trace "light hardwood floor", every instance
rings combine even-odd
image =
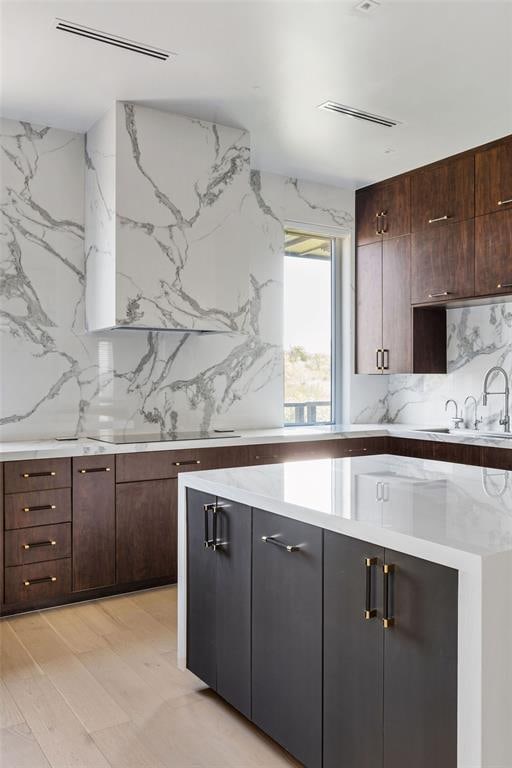
[[[169,587],[8,618],[0,619],[0,767],[5,768],[273,768],[299,766],[288,755],[189,673],[176,667],[176,587]]]

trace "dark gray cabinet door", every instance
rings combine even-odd
[[[394,620],[393,626],[384,631],[384,768],[457,768],[457,615],[458,571],[386,549],[386,563],[394,565],[389,591],[391,612]]]
[[[383,733],[382,728],[383,700],[383,634],[380,607],[382,603],[382,569],[384,549],[338,534],[325,531],[324,539],[324,768],[375,768],[382,764]],[[364,617],[368,607],[371,618]]]
[[[189,489],[187,493],[187,561],[188,600],[187,611],[187,667],[228,702],[249,718],[251,713],[251,587],[252,513],[249,507]],[[212,505],[216,510],[210,509],[205,513],[204,505]],[[211,546],[205,547],[205,538],[210,540]],[[217,520],[213,525],[213,514]]]
[[[215,552],[210,548],[205,548],[204,505],[216,502],[215,497],[188,488],[187,495],[187,668],[214,690],[217,684],[216,653],[216,561]]]
[[[253,509],[253,607],[252,630],[252,720],[308,768],[320,768],[322,761],[322,534],[321,529],[260,510]],[[274,536],[280,544],[298,545],[295,552],[261,538]]]
[[[217,669],[217,693],[247,717],[251,717],[251,578],[252,556],[252,513],[249,507],[230,501],[218,499],[217,525],[216,527],[217,543],[214,555],[216,562],[216,647]]]

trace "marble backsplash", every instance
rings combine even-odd
[[[510,377],[512,373],[512,301],[447,310],[448,360],[448,375],[393,375],[388,377],[388,390],[384,398],[359,415],[359,421],[370,421],[381,420],[392,423],[410,423],[430,425],[447,422],[454,411],[451,404],[448,417],[445,411],[445,403],[448,398],[456,399],[468,428],[473,428],[474,416],[474,404],[463,407],[466,396],[472,395],[478,400],[478,417],[484,419],[479,429],[503,431],[498,423],[503,405],[503,396],[489,396],[487,406],[482,406],[482,393],[484,378],[488,369],[495,365],[502,366]],[[496,375],[490,382],[490,390],[503,391],[503,378]]]
[[[257,428],[281,426],[283,395],[282,368],[282,255],[284,223],[292,221],[318,227],[328,227],[338,234],[351,233],[353,226],[353,194],[348,191],[252,170],[245,202],[257,232],[259,247],[254,250],[242,290],[250,296],[247,327],[244,332],[203,336],[134,330],[86,333],[84,307],[86,260],[84,253],[84,136],[75,133],[3,119],[0,124],[1,166],[0,345],[0,441],[92,433],[103,427],[147,432],[220,427]],[[367,402],[377,411],[386,394],[388,383],[375,381],[357,384],[358,412]]]

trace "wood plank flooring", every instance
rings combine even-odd
[[[176,667],[176,587],[167,587],[154,590],[0,619],[0,766],[7,768],[273,768],[299,766],[290,756],[189,673]]]

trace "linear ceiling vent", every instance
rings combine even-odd
[[[377,115],[334,102],[330,101],[327,101],[318,106],[322,109],[350,116],[358,119],[363,120],[387,127],[393,127],[399,125],[399,121],[392,120],[392,119]]]
[[[163,61],[167,61],[169,57],[175,55],[173,52],[151,46],[125,38],[58,18],[55,18],[55,28],[58,30],[100,42]]]

